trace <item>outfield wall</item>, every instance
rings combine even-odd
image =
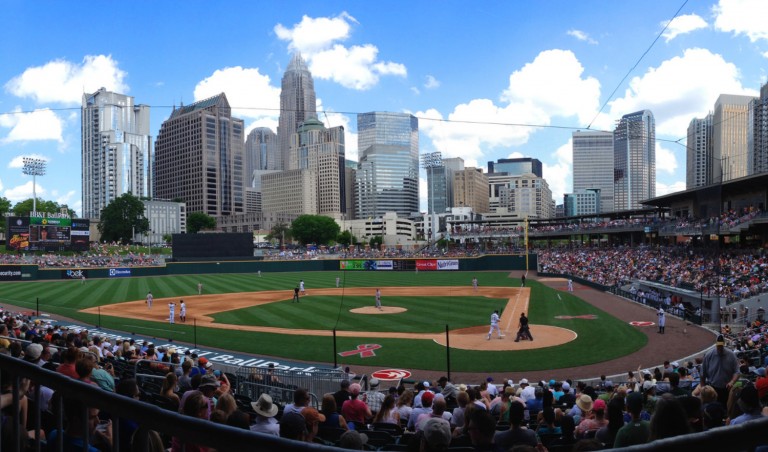
[[[467,258],[374,259],[351,258],[347,259],[334,259],[267,261],[262,260],[220,261],[212,260],[188,262],[169,262],[165,266],[145,267],[92,268],[40,268],[36,265],[0,265],[0,281],[33,281],[37,280],[90,279],[201,274],[235,273],[280,272],[356,271],[413,271],[417,268],[421,271],[521,271],[537,268],[537,255],[531,253],[526,260],[526,255],[490,255]]]

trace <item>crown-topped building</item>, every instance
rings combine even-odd
[[[288,170],[297,168],[290,161],[290,151],[291,141],[299,126],[308,118],[317,116],[316,107],[316,98],[313,79],[307,66],[300,53],[295,53],[292,58],[282,78],[280,100],[280,114],[277,133],[278,137],[278,151],[281,158],[281,167],[276,169]]]

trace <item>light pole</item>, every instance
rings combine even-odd
[[[427,170],[427,175],[430,183],[430,187],[428,197],[428,201],[431,201],[431,207],[428,205],[428,212],[430,220],[431,236],[431,241],[434,241],[437,232],[434,223],[434,192],[433,188],[434,176],[434,169],[443,166],[442,157],[441,152],[432,152],[432,153],[421,154],[421,164],[423,169]]]
[[[36,176],[43,176],[45,172],[46,161],[44,159],[32,157],[23,157],[23,166],[22,170],[23,174],[32,175],[33,179],[33,212],[36,212]]]

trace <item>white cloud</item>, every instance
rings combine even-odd
[[[509,154],[508,155],[506,158],[511,159],[518,158],[522,158],[526,156],[520,152],[516,151],[514,151]]]
[[[269,76],[260,73],[258,68],[245,68],[238,66],[216,70],[213,74],[199,82],[196,86],[194,92],[194,100],[198,101],[224,92],[233,110],[233,116],[241,118],[269,121],[267,120],[279,118],[280,99],[280,88],[271,85]]]
[[[289,43],[289,48],[300,52],[307,61],[314,78],[334,81],[347,88],[358,90],[366,90],[376,85],[381,77],[389,75],[403,77],[407,76],[407,69],[403,64],[389,61],[378,61],[378,48],[372,44],[346,46],[340,43],[350,38],[352,24],[357,24],[356,19],[345,12],[336,17],[330,18],[311,18],[304,15],[301,21],[290,29],[281,24],[276,25],[274,29],[278,38]]]
[[[658,141],[656,144],[655,156],[656,162],[656,169],[657,173],[662,171],[674,176],[678,166],[678,162],[674,152],[662,146]]]
[[[764,52],[763,51],[762,56],[768,59],[768,51]]]
[[[715,28],[720,31],[727,32],[732,32],[736,35],[745,34],[753,43],[761,39],[768,40],[768,28],[764,19],[768,16],[768,2],[761,0],[720,0],[718,4],[713,7],[713,11],[715,15]]]
[[[0,190],[2,190],[3,189],[3,185],[1,179],[0,181]]]
[[[509,80],[509,88],[502,94],[502,100],[513,102],[529,103],[544,111],[546,115],[566,117],[577,116],[581,122],[586,124],[593,117],[599,106],[600,84],[596,78],[592,77],[582,78],[584,68],[573,53],[567,50],[554,49],[541,52],[531,63],[527,63],[523,68],[510,75]]]
[[[0,139],[0,143],[31,141],[52,140],[63,143],[63,123],[60,117],[50,109],[42,109],[24,113],[17,107],[16,112],[2,115],[0,115],[0,127],[10,128],[11,129],[6,137]]]
[[[435,77],[431,75],[426,75],[426,80],[423,86],[428,89],[435,89],[439,87],[441,83]]]
[[[415,114],[422,118],[419,125],[421,131],[427,134],[435,147],[447,157],[459,156],[463,158],[480,160],[489,149],[500,146],[510,147],[525,144],[537,127],[515,126],[505,124],[526,124],[549,125],[553,116],[567,117],[576,116],[583,122],[590,120],[597,110],[600,91],[599,81],[592,77],[582,78],[583,68],[572,52],[560,50],[548,50],[540,53],[532,62],[510,75],[510,84],[500,98],[506,105],[495,105],[490,99],[474,99],[456,106],[446,118],[455,122],[442,122],[443,114],[433,109]]]
[[[67,192],[62,194],[57,190],[53,189],[51,193],[52,200],[60,204],[65,204],[71,207],[73,206],[73,201],[76,201],[75,198],[76,191],[74,190],[67,191]]]
[[[5,90],[18,97],[34,99],[37,103],[60,103],[70,105],[81,105],[83,92],[91,93],[103,87],[109,90],[124,94],[128,92],[128,87],[124,82],[127,73],[120,69],[117,61],[112,59],[111,55],[84,56],[82,63],[78,64],[61,59],[52,61],[40,66],[27,68],[22,74],[15,77],[5,84]]]
[[[706,28],[708,25],[704,19],[696,14],[690,14],[688,15],[683,15],[676,17],[670,24],[668,20],[661,23],[662,27],[667,26],[667,28],[662,35],[665,39],[666,43],[680,35],[689,33],[699,29]]]
[[[420,95],[420,89],[419,91],[418,87],[413,86],[409,89],[416,95]]]
[[[564,193],[569,192],[572,187],[572,138],[568,142],[559,147],[552,155],[555,163],[551,164],[543,162],[543,166],[542,171],[544,178],[547,182],[552,193],[553,200],[558,204],[562,204]]]
[[[13,203],[16,203],[33,197],[33,184],[32,179],[23,184],[6,190],[3,195]],[[36,186],[36,194],[38,198],[44,197],[46,194],[46,190],[37,183]]]
[[[326,17],[312,18],[304,15],[300,23],[296,24],[290,29],[279,23],[273,29],[280,40],[289,41],[289,48],[307,54],[312,54],[330,47],[334,42],[347,39],[350,35],[351,27],[350,23],[358,23],[356,19],[344,11],[339,16],[330,18]]]
[[[589,36],[586,32],[580,30],[572,29],[567,31],[567,35],[571,36],[575,38],[580,41],[583,41],[594,45],[599,43]]]
[[[656,197],[661,196],[672,193],[683,191],[686,189],[685,181],[676,181],[670,184],[666,184],[662,183],[657,180],[656,187]]]
[[[626,114],[645,109],[651,110],[656,118],[656,135],[685,136],[691,118],[704,116],[713,106],[718,96],[723,93],[750,95],[757,95],[756,91],[745,88],[740,81],[740,73],[735,64],[725,61],[721,55],[713,53],[706,49],[693,48],[685,50],[683,54],[662,62],[657,68],[649,68],[643,75],[632,78],[623,97],[610,101],[610,112],[607,117],[617,119]]]
[[[27,155],[20,155],[13,158],[8,164],[8,168],[19,169],[23,167],[23,158],[28,157],[44,160],[47,164],[51,160],[44,156],[37,154],[29,154]]]

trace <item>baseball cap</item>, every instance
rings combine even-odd
[[[218,388],[220,385],[219,381],[218,381],[214,375],[209,374],[203,376],[200,383],[199,388],[207,387],[211,387]]]
[[[493,378],[489,376],[489,377],[486,378],[486,381],[489,383],[494,381],[494,379]]]
[[[717,336],[716,345],[720,346],[724,346],[725,344],[724,336],[722,335]]]
[[[349,388],[350,393],[355,394],[359,394],[361,390],[361,388],[360,384],[356,383],[354,383],[350,385]]]
[[[422,406],[426,401],[429,405],[434,399],[434,393],[430,392],[431,391],[426,391],[422,396],[421,401],[422,399]]]
[[[562,387],[563,391],[569,391],[570,389],[571,388],[569,383],[567,382],[563,382]]]
[[[450,425],[446,420],[439,418],[431,418],[427,420],[422,428],[423,436],[428,445],[433,449],[448,447],[451,441],[451,434]]]
[[[35,360],[39,359],[41,355],[43,350],[43,346],[38,343],[32,343],[26,347],[25,353],[25,357],[29,360]]]
[[[631,392],[627,397],[627,408],[631,411],[638,410],[642,409],[643,405],[643,397],[641,393],[637,392]]]
[[[371,378],[369,381],[370,386],[373,387],[377,387],[379,384],[379,380],[376,378]]]
[[[526,378],[522,378],[524,379],[521,379],[519,383],[520,383],[520,385],[526,384],[525,385],[529,384],[528,380]]]
[[[642,388],[644,392],[646,392],[650,390],[655,388],[655,384],[651,381],[649,380],[647,380],[643,382]]]
[[[198,360],[199,365],[205,366],[208,362],[207,358],[203,357],[200,357]]]
[[[429,388],[430,387],[430,383],[429,381],[425,381],[424,380],[423,385],[425,388]]]
[[[280,437],[289,438],[296,438],[303,434],[307,434],[306,422],[304,417],[300,414],[296,412],[290,412],[283,415],[279,422],[280,430]]]
[[[604,400],[600,399],[596,399],[593,403],[593,408],[591,408],[595,411],[598,411],[603,410],[604,412],[606,408],[606,404]]]
[[[315,422],[324,422],[326,419],[325,415],[321,414],[317,409],[310,407],[306,407],[300,412],[305,419],[308,424]]]

